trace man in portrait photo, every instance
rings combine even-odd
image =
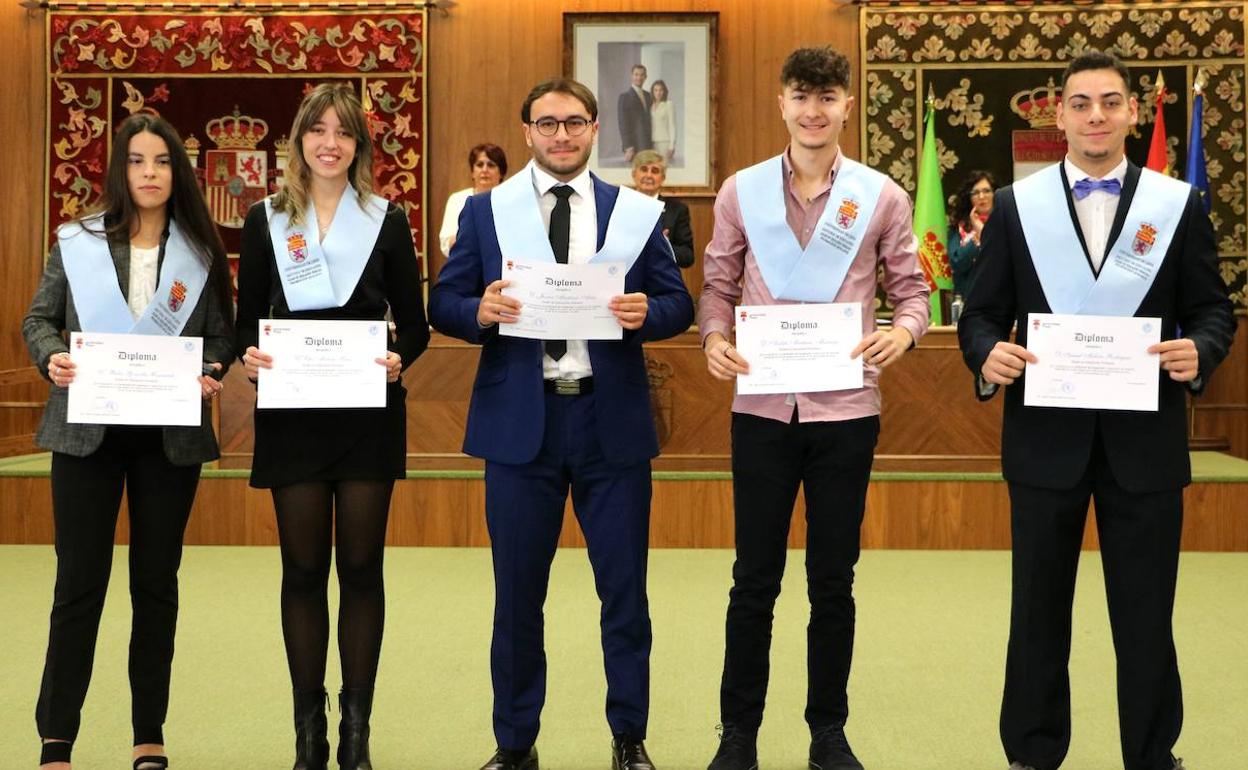
[[[652,102],[652,97],[645,89],[647,70],[645,66],[637,64],[631,68],[630,87],[620,94],[617,102],[619,127],[625,162],[631,162],[637,152],[652,148],[650,109]]]

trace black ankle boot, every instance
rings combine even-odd
[[[296,756],[293,770],[327,770],[329,757],[328,728],[325,708],[328,698],[324,688],[317,690],[294,690],[294,717],[296,740]]]
[[[342,770],[372,770],[368,745],[370,731],[369,722],[374,691],[370,688],[343,688],[340,693],[340,720],[339,732],[340,740],[337,752],[337,759]]]

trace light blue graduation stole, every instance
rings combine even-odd
[[[1045,296],[1052,313],[1119,316],[1133,316],[1153,282],[1171,243],[1186,204],[1190,189],[1188,184],[1143,168],[1119,238],[1108,247],[1099,276],[1094,275],[1087,261],[1066,202],[1060,164],[1053,164],[1013,184],[1013,188],[1023,233]]]
[[[387,209],[387,199],[371,194],[362,206],[354,188],[346,185],[324,242],[316,238],[319,228],[314,205],[308,204],[302,225],[293,225],[288,215],[273,208],[271,196],[265,200],[271,241],[284,294],[290,311],[301,311],[340,307],[346,304],[352,295],[379,235]]]
[[[491,208],[500,250],[503,257],[527,261],[556,262],[540,209],[531,162],[522,171],[496,187],[490,192]],[[661,201],[628,188],[619,188],[619,194],[609,220],[602,248],[591,258],[590,263],[618,262],[626,264],[626,271],[630,269],[645,247],[663,210]]]
[[[137,321],[133,318],[116,276],[116,268],[103,229],[103,216],[98,215],[88,220],[66,224],[59,228],[57,236],[66,275],[82,330],[89,332],[179,336],[197,303],[207,281],[208,271],[174,220],[169,220],[169,233],[164,246],[164,256],[159,269],[159,280],[152,299]]]
[[[834,300],[859,249],[876,207],[886,179],[885,175],[844,157],[834,179],[827,204],[814,233],[804,251],[787,223],[785,199],[786,181],[781,155],[737,172],[736,178],[738,201],[749,245],[769,291],[776,299],[807,302],[830,302]]]

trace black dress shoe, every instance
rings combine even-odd
[[[642,741],[633,739],[626,736],[617,736],[613,739],[612,748],[612,770],[655,770],[655,767],[648,755]]]
[[[756,739],[756,732],[743,730],[725,723],[721,728],[719,748],[706,770],[758,770]]]
[[[507,750],[499,748],[486,764],[482,766],[481,770],[539,770],[538,756],[534,746],[527,750]]]
[[[852,752],[844,734],[843,725],[832,725],[813,730],[809,756],[809,770],[864,770],[863,766]]]

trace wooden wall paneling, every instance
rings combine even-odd
[[[43,42],[44,18],[43,13],[30,11],[14,3],[5,3],[0,8],[0,71],[4,72],[6,83],[0,117],[0,133],[7,138],[5,170],[0,179],[0,251],[0,286],[4,287],[0,307],[0,327],[7,332],[0,336],[0,369],[20,368],[29,365],[26,349],[19,333],[22,319],[41,275],[45,256],[42,248],[44,131],[46,103],[44,79],[45,59]]]
[[[1008,549],[1010,545],[1008,490],[1003,482],[974,480],[912,481],[877,479],[870,484],[861,538],[863,548],[918,549]],[[409,479],[396,485],[387,540],[389,546],[484,547],[490,544],[484,514],[484,481],[478,477]],[[732,548],[734,540],[731,480],[715,478],[663,479],[655,480],[651,514],[650,543],[653,548]],[[205,478],[202,482],[186,535],[188,545],[276,545],[278,541],[270,492],[249,488],[245,478]],[[1186,489],[1183,550],[1248,552],[1248,518],[1243,517],[1244,484],[1196,483]],[[50,486],[46,477],[0,478],[0,543],[51,543],[53,539]],[[803,549],[806,535],[804,500],[799,493],[792,519],[788,546]],[[559,543],[563,547],[584,547],[584,541],[568,503]],[[1094,505],[1086,524],[1083,547],[1097,548]],[[128,542],[129,524],[124,514],[118,520],[115,543]]]
[[[1230,446],[1229,453],[1248,460],[1248,316],[1240,316],[1237,320],[1237,334],[1228,356],[1215,372],[1204,394],[1194,400],[1194,435],[1199,437],[1222,438],[1229,440]]]

